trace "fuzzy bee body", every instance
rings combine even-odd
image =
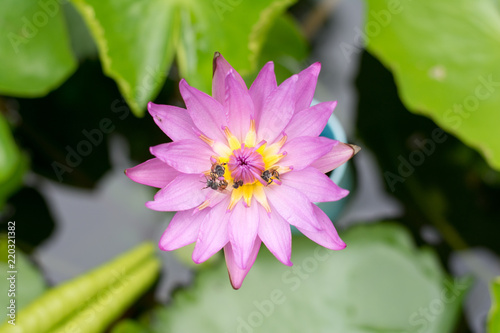
[[[226,189],[228,185],[228,182],[222,177],[218,178],[214,176],[216,175],[211,173],[210,175],[211,176],[206,178],[206,186],[202,189],[209,188],[210,188],[214,190],[222,191]]]
[[[239,181],[235,181],[233,185],[231,186],[235,189],[240,188],[238,187],[243,186],[243,180],[237,180]]]
[[[203,188],[210,188],[214,190],[216,190],[218,189],[218,185],[217,180],[216,180],[212,178],[207,178],[206,181],[206,187]]]
[[[223,177],[225,172],[225,167],[223,166],[227,163],[220,164],[218,163],[213,163],[211,169],[211,174],[216,175],[217,179],[219,177]]]
[[[261,176],[262,179],[267,182],[268,185],[272,183],[274,179],[275,180],[280,180],[280,176],[277,170],[279,168],[277,167],[273,167],[269,169],[264,171],[263,172]]]
[[[206,186],[202,189],[209,188],[223,192],[227,188],[228,184],[224,177],[225,169],[224,165],[227,163],[217,163],[214,158],[209,174],[206,178]]]

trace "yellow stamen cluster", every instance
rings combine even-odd
[[[243,198],[246,206],[250,206],[253,197],[263,206],[267,212],[271,212],[264,190],[264,186],[261,182],[256,180],[252,183],[244,184],[235,188],[233,187],[234,181],[228,168],[225,168],[224,178],[228,183],[226,191],[230,191],[231,195],[230,203],[227,210],[232,210],[237,203]],[[200,139],[209,144],[217,155],[213,157],[218,164],[225,165],[229,160],[234,150],[241,149],[241,143],[230,131],[226,126],[223,131],[227,139],[227,143],[217,142],[201,134]],[[287,153],[279,153],[280,149],[285,143],[287,139],[285,134],[280,140],[270,145],[264,142],[259,143],[259,147],[254,151],[262,156],[265,166],[265,171],[275,167],[280,174],[288,172],[292,169],[286,167],[281,167],[276,165]],[[256,132],[255,121],[251,120],[250,128],[245,137],[244,144],[248,148],[256,147]],[[208,199],[198,207],[201,210],[211,205]],[[210,169],[205,174],[210,175]]]

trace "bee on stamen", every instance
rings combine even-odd
[[[210,177],[206,177],[206,186],[202,189],[210,188],[214,190],[222,191],[226,189],[228,185],[228,182],[222,177],[218,178],[214,176],[216,175],[212,173],[211,172]]]
[[[276,166],[264,171],[261,176],[262,179],[267,182],[268,186],[270,184],[275,180],[279,181],[280,180],[280,176],[277,170],[279,167]]]
[[[225,173],[225,169],[224,165],[228,164],[226,163],[220,163],[214,162],[213,164],[212,162],[211,172],[211,176],[212,174],[215,175],[217,177],[223,177],[224,173]]]
[[[228,182],[227,181],[223,179],[219,179],[218,188],[218,190],[222,192],[222,191],[226,189],[228,185]]]
[[[210,171],[206,177],[206,186],[202,189],[209,188],[222,192],[227,188],[228,184],[224,177],[225,170],[224,166],[228,163],[220,163],[213,157],[211,157],[211,161],[212,165]]]
[[[239,181],[235,181],[233,185],[231,186],[235,189],[240,188],[238,187],[243,186],[243,180],[237,180]]]
[[[214,190],[217,190],[218,188],[217,180],[212,178],[208,178],[207,176],[206,181],[206,186],[202,189],[210,188]]]

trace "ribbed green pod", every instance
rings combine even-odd
[[[491,293],[492,305],[489,313],[488,326],[488,333],[496,333],[500,332],[500,275],[491,283]]]
[[[102,332],[118,317],[146,290],[150,287],[155,280],[160,267],[159,259],[151,258],[136,268],[121,280],[102,291],[83,309],[51,331],[53,333],[75,333],[79,332],[90,333],[98,333]]]
[[[134,299],[137,295],[130,289],[131,296],[126,296],[128,288],[142,290],[151,283],[142,285],[133,277],[139,274],[147,281],[156,279],[159,264],[153,256],[154,246],[150,243],[144,243],[108,263],[93,270],[88,273],[66,282],[48,291],[28,306],[18,313],[18,319],[15,326],[5,323],[0,329],[0,333],[39,333],[52,332],[64,320],[68,321],[69,315],[74,316],[76,312],[88,307],[100,296],[104,295],[103,292],[113,290],[130,281],[130,287],[125,288],[125,292],[120,292],[121,296],[116,300]],[[99,312],[92,321],[98,321],[99,316],[108,317],[107,310]],[[106,308],[120,308],[119,304],[111,304]],[[75,330],[66,332],[87,332],[86,330],[80,331],[76,327]],[[148,270],[143,264],[148,263]],[[136,286],[131,282],[135,280]]]

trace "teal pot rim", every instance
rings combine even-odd
[[[346,143],[347,139],[346,134],[340,122],[335,115],[332,115],[328,121],[327,125],[323,131],[321,135],[341,142]],[[348,163],[345,163],[333,170],[330,177],[334,183],[339,184],[344,176],[345,175]]]

